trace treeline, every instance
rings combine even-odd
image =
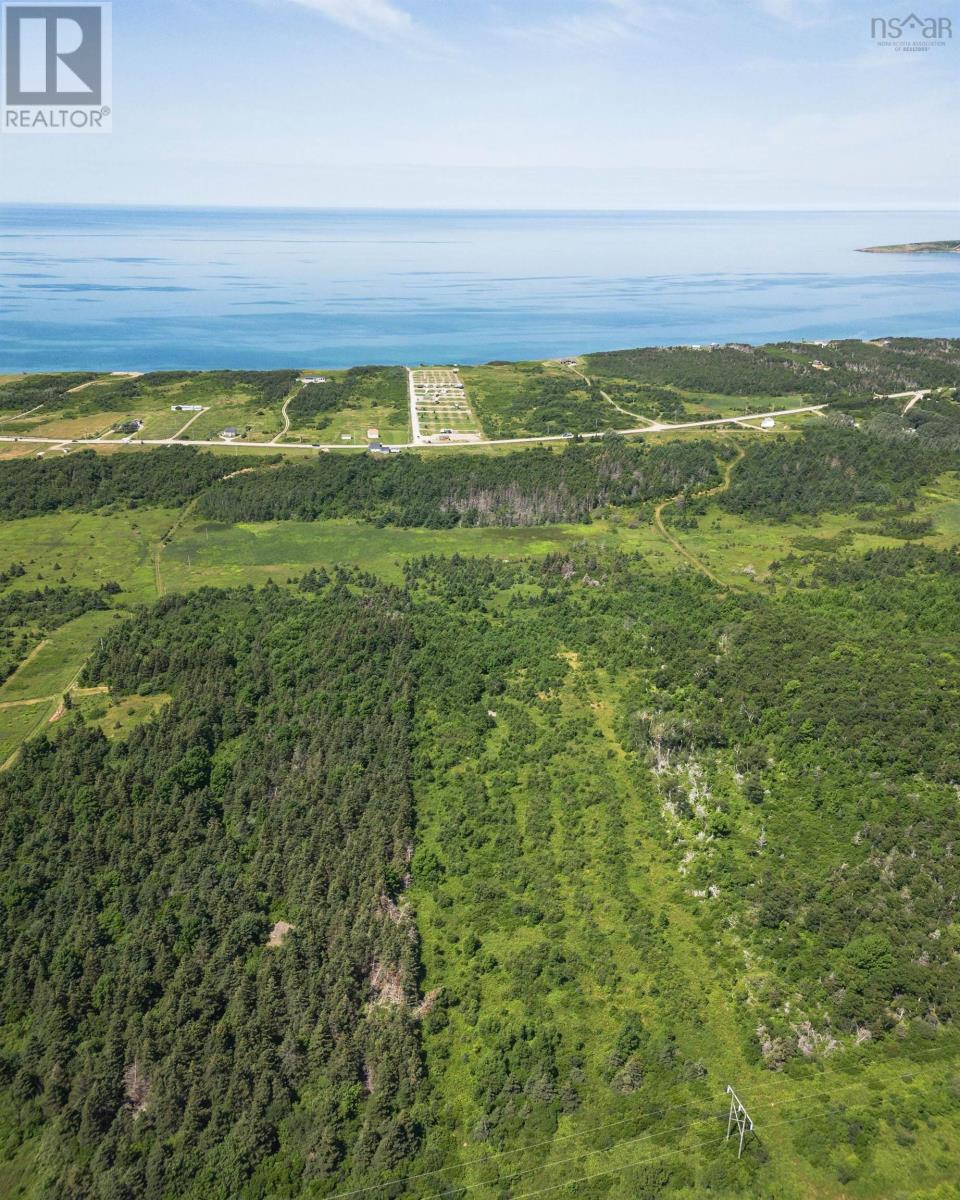
[[[867,395],[923,388],[960,386],[960,342],[943,339],[888,339],[883,345],[848,339],[827,344],[784,343],[759,346],[740,344],[696,348],[688,347],[644,348],[591,354],[588,358],[588,372],[662,386],[673,386],[692,391],[736,396],[791,395],[802,393],[828,400],[841,394]]]
[[[952,576],[960,574],[960,549],[955,546],[946,550],[939,550],[928,546],[909,543],[898,547],[883,547],[870,550],[861,555],[833,556],[815,566],[812,579],[817,583],[834,585],[843,584],[862,584],[893,579],[901,579],[911,574]]]
[[[560,453],[540,448],[496,456],[449,455],[426,457],[410,454],[381,459],[365,456],[325,455],[308,464],[287,465],[265,474],[252,473],[225,480],[204,494],[197,505],[200,516],[226,522],[349,517],[387,525],[440,528],[462,525],[527,525],[586,520],[602,505],[637,503],[711,485],[719,480],[713,446],[705,442],[634,445],[612,436],[595,443],[571,444]]]
[[[765,395],[773,396],[836,389],[823,381],[808,377],[807,373],[789,363],[771,359],[762,348],[743,345],[698,349],[684,347],[646,348],[591,354],[588,359],[588,371],[657,386],[674,386],[685,390],[736,396]],[[823,375],[812,371],[811,376]]]
[[[422,1069],[417,1020],[418,942],[403,896],[413,844],[409,776],[410,631],[393,592],[370,591],[357,600],[338,584],[320,601],[277,591],[208,592],[160,602],[107,639],[86,677],[120,693],[169,691],[174,698],[159,717],[111,745],[96,728],[73,722],[55,739],[28,743],[19,765],[0,778],[4,1033],[0,1039],[0,1080],[22,1139],[45,1133],[38,1197],[159,1200],[172,1195],[232,1200],[241,1195],[294,1195],[357,1172],[390,1171],[416,1151],[421,1135],[419,1092]]]
[[[143,453],[101,455],[90,449],[61,457],[44,459],[18,459],[0,463],[0,518],[9,519],[31,516],[67,509],[95,509],[114,503],[132,507],[139,505],[176,505],[193,497],[231,471],[272,461],[252,456],[227,458],[185,447],[170,447]]]
[[[957,465],[955,456],[936,447],[932,442],[903,436],[892,438],[871,436],[850,426],[832,422],[805,432],[799,439],[778,437],[753,445],[732,476],[730,488],[720,497],[720,503],[732,513],[755,515],[774,520],[849,508],[858,504],[883,505],[915,494],[919,486],[940,471]]]

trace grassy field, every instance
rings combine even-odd
[[[329,423],[319,430],[302,425],[293,425],[284,440],[285,444],[297,441],[305,443],[335,443],[343,440],[347,434],[352,444],[365,447],[368,441],[368,429],[377,429],[379,440],[390,443],[404,443],[410,440],[409,419],[388,405],[380,404],[373,399],[354,408],[342,410],[332,415]]]
[[[24,741],[38,733],[45,727],[55,706],[50,703],[45,702],[37,705],[26,705],[0,710],[0,770]]]
[[[900,540],[870,531],[877,525],[859,521],[849,514],[824,514],[817,519],[793,523],[779,523],[751,521],[725,511],[716,504],[711,504],[694,529],[674,528],[673,532],[691,552],[722,580],[734,586],[761,585],[770,579],[770,565],[792,554],[805,561],[791,565],[788,573],[795,578],[805,576],[822,556],[845,552],[860,553],[877,547],[903,544]],[[918,498],[914,518],[931,518],[934,531],[921,540],[923,544],[944,548],[955,544],[960,530],[960,476],[953,473],[940,477],[933,488],[925,489]],[[664,515],[670,525],[671,511],[668,507]]]
[[[344,406],[311,419],[297,418],[295,405],[291,405],[291,428],[284,441],[289,442],[300,441],[308,443],[335,443],[347,440],[348,444],[367,446],[369,429],[378,429],[377,438],[383,442],[400,443],[409,441],[410,433],[405,374],[392,369],[388,372],[371,373],[369,377],[351,380],[348,400]],[[321,376],[334,383],[342,383],[348,375],[346,371],[304,371],[305,376]]]
[[[553,363],[521,362],[461,368],[461,375],[483,429],[490,438],[571,432],[591,432],[612,428],[628,428],[635,422],[601,400],[591,400],[586,384],[565,368]]]
[[[107,582],[117,581],[130,602],[144,601],[155,596],[153,561],[153,545],[173,523],[177,513],[162,509],[144,509],[113,514],[62,513],[0,523],[0,562],[23,562],[27,573],[10,586],[24,589],[53,584],[61,579],[78,587],[98,587]]]
[[[235,427],[242,436],[251,441],[269,441],[278,435],[282,429],[281,404],[269,406],[251,395],[250,388],[238,387],[230,393],[217,396],[206,412],[202,413],[187,431],[186,437],[201,440],[215,438],[227,427]],[[181,426],[193,414],[187,413],[177,413]],[[145,426],[144,435],[150,436]],[[203,403],[199,398],[192,402]]]
[[[205,585],[228,586],[245,583],[263,584],[269,577],[278,583],[314,567],[340,564],[359,567],[395,582],[401,578],[403,560],[430,554],[456,554],[513,559],[542,556],[582,542],[600,547],[648,551],[666,567],[668,557],[650,530],[601,521],[588,525],[503,528],[462,528],[446,531],[382,528],[345,520],[316,522],[276,522],[223,526],[206,523],[187,523],[163,554],[163,580],[167,590],[187,590]]]
[[[96,640],[110,625],[122,618],[122,614],[114,610],[88,612],[63,626],[48,637],[39,648],[0,688],[0,704],[50,697],[59,697],[73,683]]]
[[[107,694],[82,695],[74,702],[74,708],[81,713],[86,721],[97,724],[107,737],[114,738],[123,737],[134,727],[155,716],[172,698],[166,694],[141,696],[135,695],[115,698]]]
[[[99,636],[124,615],[116,611],[92,611],[61,627],[37,645],[15,673],[0,686],[0,768],[7,765],[22,742],[49,727],[50,720],[59,707],[63,694],[74,685]]]
[[[466,368],[461,371],[486,432],[492,437],[519,436],[541,433],[585,432],[642,427],[647,420],[672,422],[749,414],[799,406],[805,402],[802,397],[766,395],[743,397],[691,391],[675,387],[653,387],[617,377],[588,375],[590,385],[582,376],[587,373],[587,365],[578,359],[572,367],[550,362],[495,364]]]

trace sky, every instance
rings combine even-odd
[[[871,18],[906,14],[891,0],[415,0],[114,0],[112,134],[0,133],[0,202],[409,208],[717,209],[766,208],[954,208],[960,206],[960,138],[956,137],[960,67],[960,0],[923,0],[923,9],[951,19],[955,37],[922,52],[902,53],[871,38]]]

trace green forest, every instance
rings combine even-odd
[[[606,504],[620,505],[673,495],[719,482],[715,449],[706,443],[671,443],[654,447],[634,446],[613,435],[599,442],[572,444],[559,454],[549,449],[520,450],[500,457],[478,456],[469,460],[448,456],[425,458],[410,454],[383,459],[366,456],[323,456],[308,464],[286,464],[276,471],[239,474],[202,493],[196,509],[202,516],[219,521],[313,520],[341,516],[359,517],[379,524],[444,528],[459,525],[527,525],[588,520],[592,512]]]
[[[645,384],[733,396],[793,395],[802,394],[824,399],[874,393],[886,394],[921,388],[955,387],[960,369],[960,340],[892,338],[876,342],[838,340],[828,343],[784,343],[761,346],[741,345],[653,348],[607,352],[588,355],[586,361],[591,373]]]
[[[182,447],[0,461],[0,573],[0,722],[21,740],[0,771],[0,1195],[32,1200],[517,1200],[556,1195],[590,1199],[949,1200],[960,1160],[960,490],[960,405],[946,392],[898,404],[872,398],[923,359],[955,372],[956,343],[893,342],[864,387],[841,388],[828,414],[762,435],[754,428],[632,441],[620,435],[502,453],[226,457]],[[680,348],[675,373],[657,379],[666,351],[591,356],[590,368],[650,394],[688,387],[739,396],[733,365],[752,356]],[[227,585],[178,588],[176,568],[226,534],[261,540],[266,567],[253,587],[233,560]],[[292,568],[293,528],[303,540],[431,537],[429,551]],[[767,347],[746,376],[757,395],[785,392],[791,347]],[[768,568],[722,571],[733,542],[774,545]],[[732,1086],[755,1124],[742,1149],[726,1139]],[[475,534],[503,536],[514,552],[470,549]],[[840,376],[852,354],[839,342],[823,350]],[[275,397],[289,396],[292,379],[277,372]]]
[[[216,480],[245,467],[264,464],[264,459],[247,456],[226,459],[188,447],[159,448],[144,454],[104,456],[90,450],[82,450],[60,459],[19,459],[4,464],[0,476],[0,518],[11,519],[62,510],[87,510],[102,509],[109,505],[132,507],[139,505],[174,505],[197,496]]]

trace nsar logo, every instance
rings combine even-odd
[[[899,51],[927,51],[934,47],[943,47],[953,36],[952,19],[948,17],[921,17],[913,12],[904,17],[871,17],[871,36],[877,45]]]
[[[9,3],[3,7],[3,105],[2,128],[4,132],[109,132],[112,126],[111,91],[111,4],[44,5]]]

